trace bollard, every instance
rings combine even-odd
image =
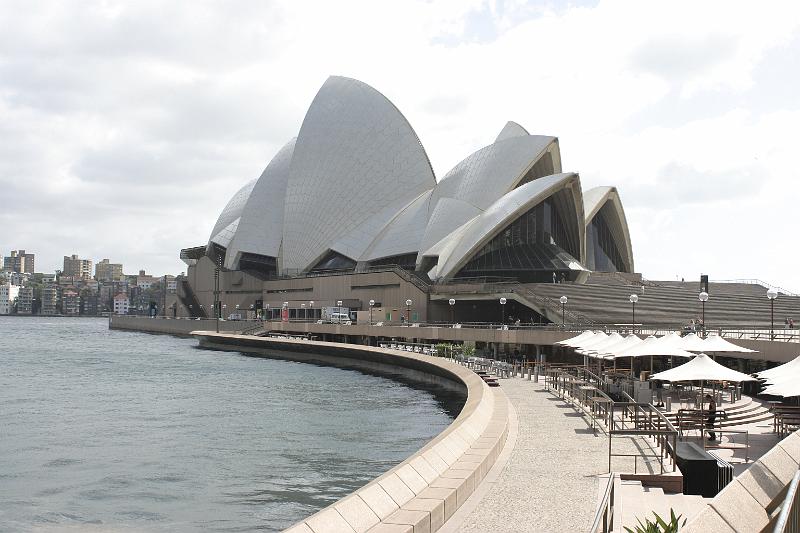
[[[535,365],[534,366],[534,382],[537,383],[539,382],[539,365],[537,364]]]
[[[671,412],[671,396],[667,396],[665,406],[665,408],[667,412]]]
[[[532,367],[529,365],[527,369],[527,380],[529,381],[531,380],[531,376],[532,372],[531,373]]]

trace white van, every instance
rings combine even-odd
[[[330,316],[330,323],[337,323],[341,324],[350,325],[351,321],[349,314],[345,313],[331,313]]]

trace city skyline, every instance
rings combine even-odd
[[[792,143],[799,110],[795,98],[800,80],[791,66],[800,49],[800,14],[793,3],[777,4],[768,13],[745,3],[690,5],[694,16],[686,20],[680,5],[644,6],[634,2],[519,3],[441,2],[433,3],[315,5],[312,18],[307,5],[279,4],[261,9],[241,3],[235,9],[207,6],[173,5],[109,3],[69,10],[56,4],[7,8],[0,17],[9,31],[0,38],[0,116],[4,117],[0,138],[8,154],[0,170],[0,183],[6,195],[0,251],[26,249],[36,254],[36,271],[54,272],[65,253],[135,265],[148,271],[176,274],[183,270],[178,250],[205,243],[230,191],[259,176],[269,158],[293,135],[315,90],[329,74],[352,76],[378,87],[406,114],[426,148],[438,180],[464,156],[488,144],[508,119],[537,132],[558,136],[566,155],[564,166],[579,172],[586,188],[614,182],[625,204],[638,271],[650,279],[759,278],[792,291],[800,291],[800,275],[787,267],[799,257],[795,247],[782,244],[792,235],[794,195],[778,192],[795,190]],[[47,32],[35,22],[47,11]]]

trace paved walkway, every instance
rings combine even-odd
[[[519,378],[501,380],[501,387],[517,411],[518,431],[514,448],[498,480],[462,522],[458,531],[469,532],[564,532],[585,531],[590,525],[595,513],[598,488],[598,476],[607,472],[608,439],[601,431],[595,436],[584,418],[562,400],[545,390],[542,383],[535,383]]]

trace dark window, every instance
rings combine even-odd
[[[351,271],[355,269],[357,262],[337,252],[329,251],[311,270],[312,272],[327,271]]]
[[[606,216],[607,210],[611,208],[607,205],[598,211],[587,229],[587,252],[592,255],[594,270],[608,272],[625,271],[625,265],[609,226]]]
[[[573,272],[570,263],[580,263],[575,257],[579,255],[579,243],[574,230],[568,226],[562,215],[564,204],[568,199],[557,194],[534,207],[506,227],[479,251],[472,258],[457,275],[457,277],[497,276],[504,277],[515,277],[523,281],[551,281],[553,272],[566,272],[568,276]]]

